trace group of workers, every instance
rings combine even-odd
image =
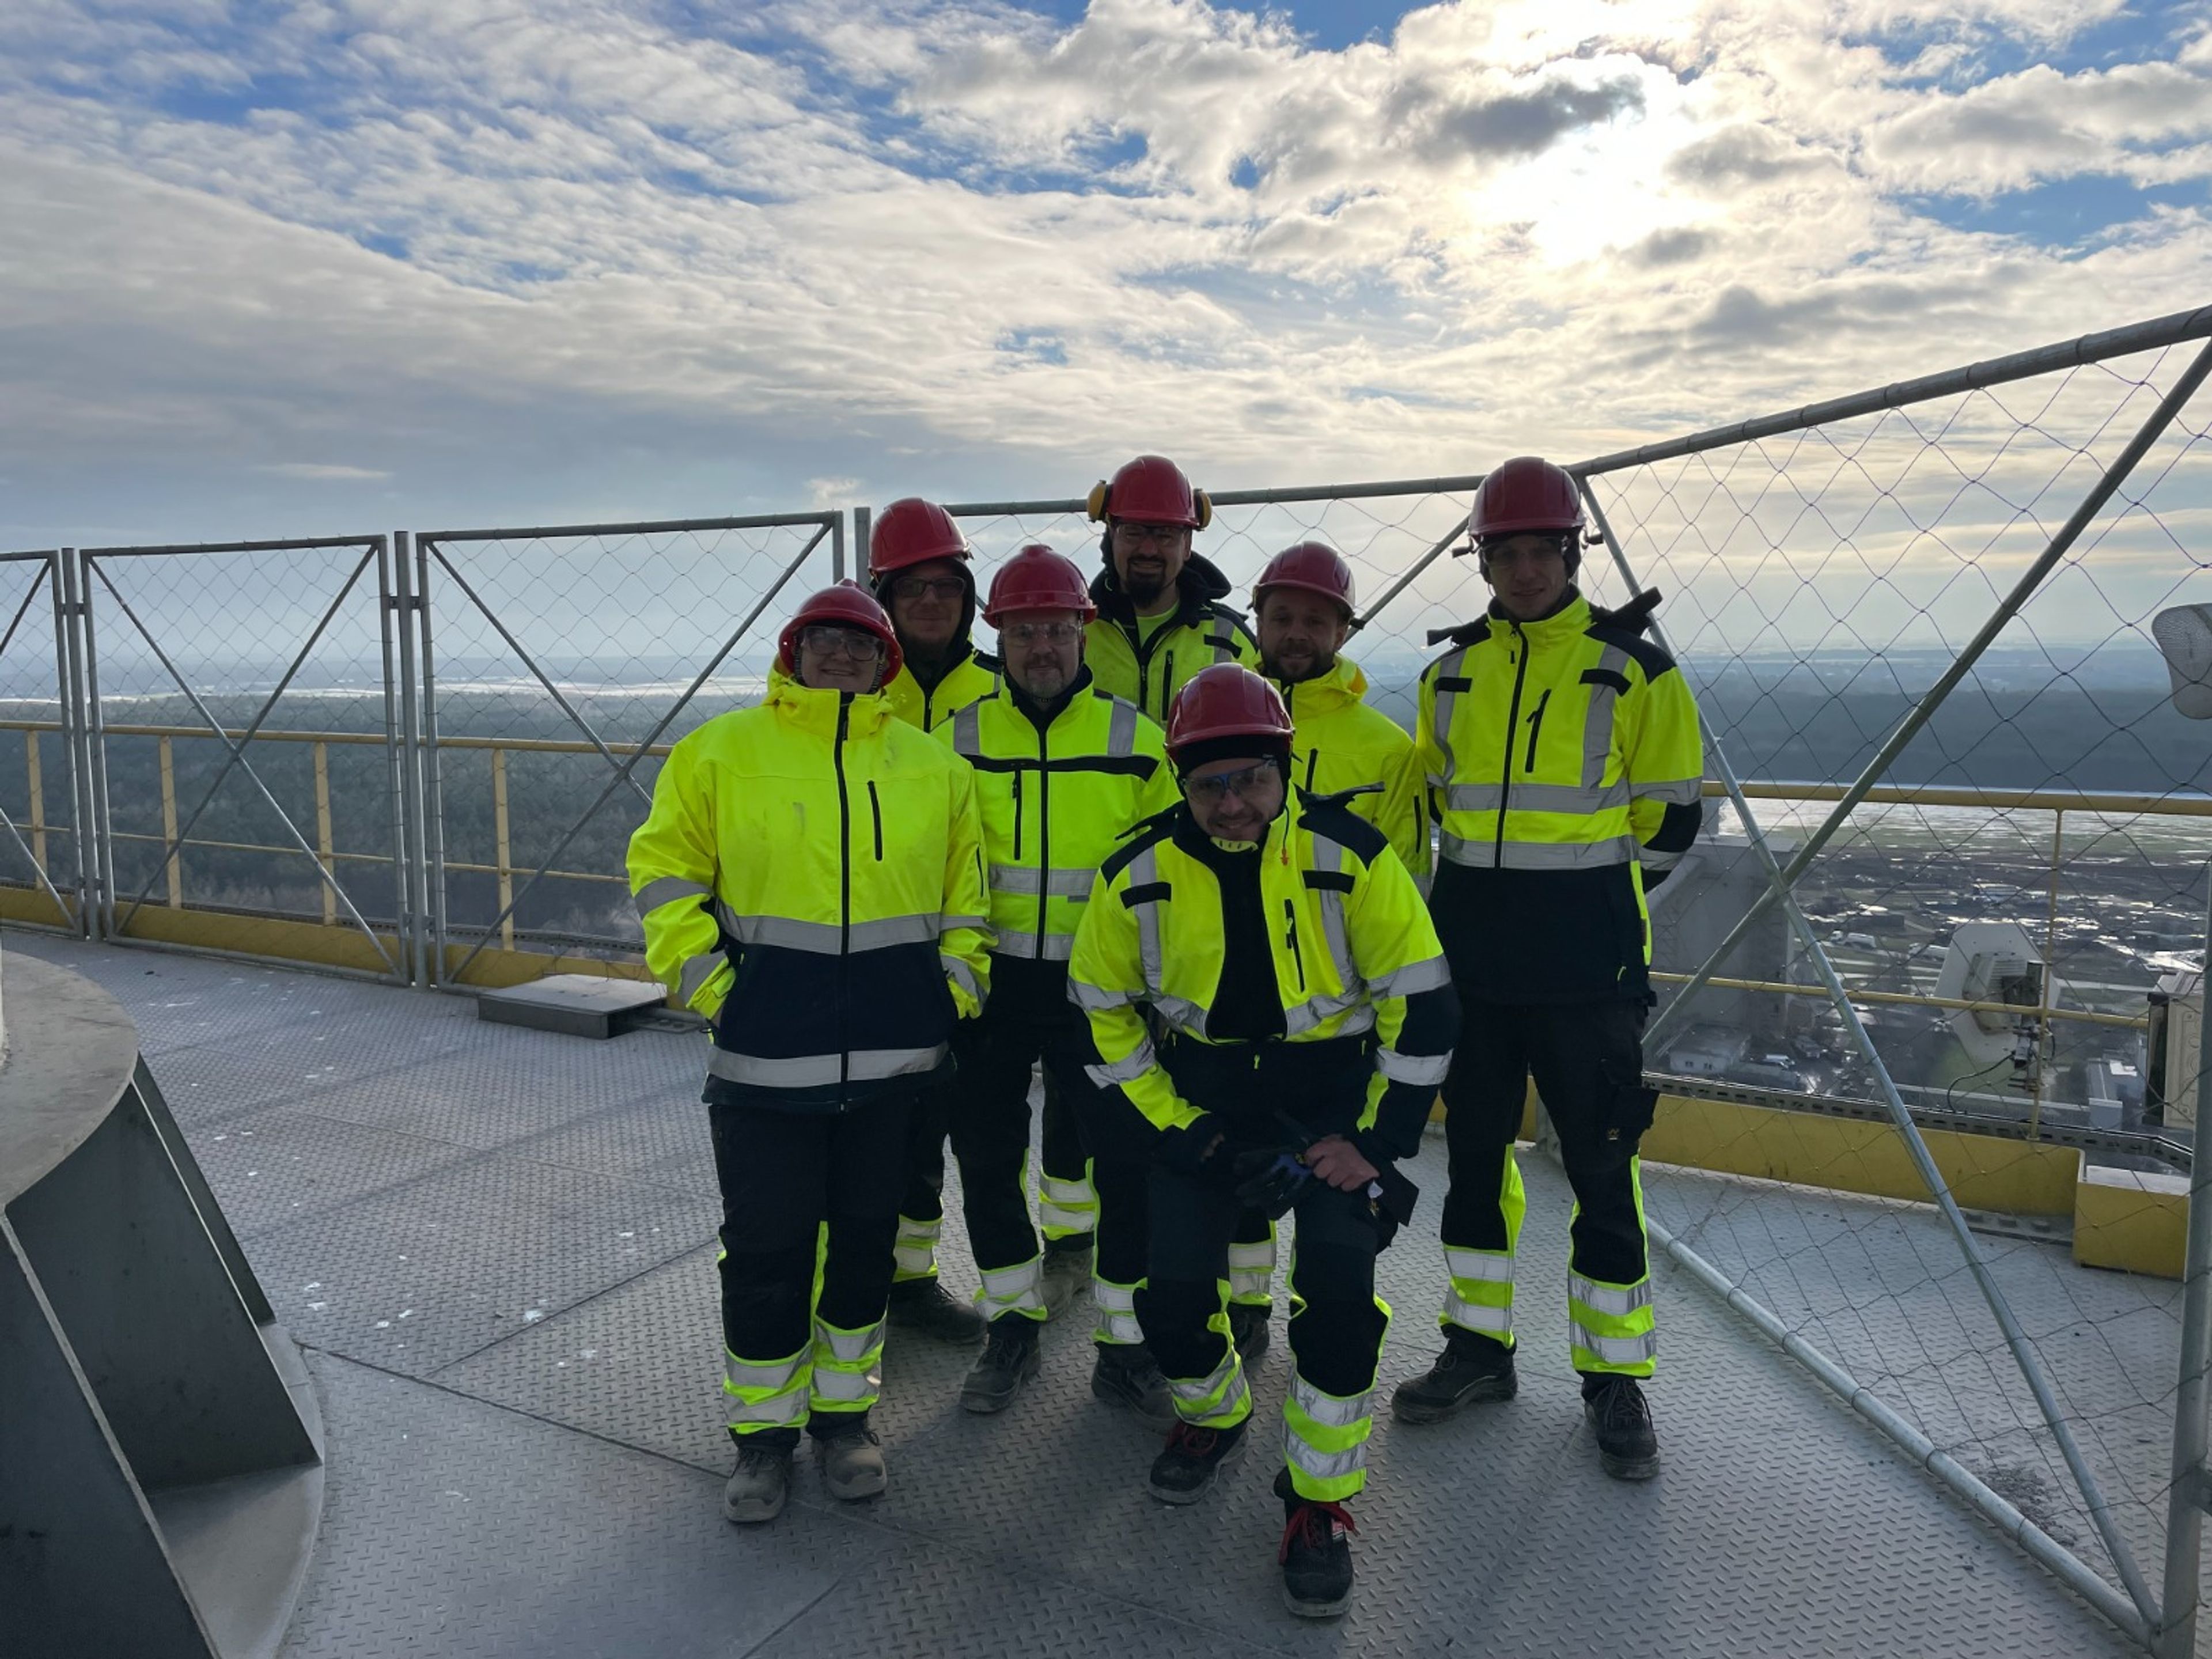
[[[926,500],[894,502],[872,526],[868,588],[844,582],[808,598],[785,627],[763,702],[711,719],[674,746],[629,857],[651,967],[712,1026],[704,1092],[724,1204],[720,1275],[729,1427],[738,1450],[723,1513],[748,1524],[781,1512],[803,1437],[836,1499],[882,1493],[887,1464],[872,1422],[887,1325],[980,1346],[959,1404],[1002,1411],[1039,1372],[1041,1326],[1087,1290],[1095,1310],[1093,1394],[1164,1434],[1148,1488],[1163,1503],[1198,1502],[1248,1437],[1250,1369],[1270,1343],[1278,1222],[1292,1220],[1278,1559],[1291,1612],[1331,1618],[1352,1594],[1350,1503],[1361,1489],[1389,1306],[1375,1294],[1376,1259],[1415,1210],[1408,1160],[1441,1093],[1449,1155],[1442,1353],[1390,1400],[1400,1422],[1425,1425],[1515,1394],[1514,1256],[1525,1202],[1513,1152],[1533,1075],[1572,1185],[1569,1345],[1601,1467],[1625,1480],[1656,1474],[1657,1443],[1644,1391],[1656,1350],[1637,1156],[1656,1101],[1642,1081],[1650,890],[1698,831],[1703,754],[1692,694],[1647,629],[1655,594],[1607,612],[1577,589],[1586,517],[1574,478],[1538,458],[1509,459],[1481,480],[1468,523],[1489,605],[1422,673],[1413,735],[1364,702],[1367,682],[1342,650],[1357,623],[1352,568],[1316,541],[1285,549],[1254,582],[1249,625],[1218,569],[1192,550],[1212,507],[1171,461],[1143,456],[1091,492],[1103,563],[1093,576],[1047,546],[1024,546],[979,590],[958,523]],[[967,1302],[945,1291],[936,1267],[948,1136],[981,1285]],[[1034,1221],[1028,1182],[1032,1072],[1045,1087]],[[979,608],[996,653],[971,638]]]

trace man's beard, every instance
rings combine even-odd
[[[1166,592],[1169,585],[1163,567],[1156,574],[1150,572],[1139,574],[1133,570],[1123,577],[1122,585],[1125,592],[1135,603],[1140,605],[1152,603]]]

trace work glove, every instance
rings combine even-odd
[[[1253,1147],[1238,1152],[1234,1160],[1235,1196],[1242,1207],[1264,1212],[1271,1219],[1278,1219],[1289,1212],[1316,1178],[1294,1149],[1287,1147]]]
[[[1234,1156],[1219,1118],[1210,1113],[1201,1113],[1191,1124],[1162,1132],[1155,1154],[1161,1166],[1176,1172],[1225,1184],[1233,1170]]]

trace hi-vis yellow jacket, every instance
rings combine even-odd
[[[1040,726],[1028,700],[1011,682],[963,708],[935,732],[975,769],[995,953],[1001,956],[1064,963],[1100,866],[1134,823],[1173,805],[1177,795],[1159,727],[1130,704],[1093,687],[1086,672],[1050,724]]]
[[[1394,720],[1364,702],[1368,683],[1356,663],[1340,656],[1328,672],[1315,679],[1296,684],[1275,681],[1294,723],[1292,781],[1313,793],[1328,795],[1356,788],[1370,790],[1346,801],[1354,814],[1380,829],[1417,880],[1428,877],[1430,858],[1423,771],[1416,758],[1413,740]]]
[[[924,690],[908,665],[902,663],[898,673],[881,688],[896,717],[926,732],[935,731],[961,708],[994,690],[999,683],[1000,665],[995,659],[975,649],[971,642],[963,646],[962,654],[934,685]]]
[[[1179,609],[1147,637],[1132,602],[1115,581],[1111,565],[1092,581],[1091,592],[1098,612],[1085,629],[1085,660],[1100,688],[1136,705],[1150,718],[1164,727],[1176,692],[1199,671],[1215,663],[1234,661],[1258,672],[1261,661],[1257,647],[1241,613],[1218,601],[1231,591],[1227,579],[1209,562],[1193,553],[1178,579]]]
[[[1540,621],[1516,623],[1498,610],[1449,635],[1452,648],[1422,674],[1416,738],[1442,832],[1433,910],[1463,990],[1506,1003],[1648,997],[1649,926],[1644,891],[1674,867],[1700,828],[1703,756],[1696,702],[1671,657],[1643,633],[1657,594],[1648,593],[1618,613],[1595,610],[1572,587],[1559,611]]]
[[[1151,820],[1104,864],[1079,925],[1070,968],[1069,994],[1086,1012],[1100,1062],[1090,1073],[1103,1089],[1118,1088],[1146,1119],[1163,1130],[1183,1129],[1197,1121],[1200,1109],[1181,1096],[1156,1051],[1146,1010],[1180,1042],[1227,1042],[1208,1024],[1232,976],[1258,975],[1280,1005],[1286,1044],[1364,1037],[1373,1042],[1373,1067],[1358,1127],[1376,1132],[1382,1157],[1411,1156],[1447,1067],[1458,1017],[1440,944],[1413,881],[1379,832],[1339,805],[1291,794],[1248,867],[1258,883],[1257,910],[1269,947],[1267,961],[1244,960],[1232,951],[1228,908],[1236,902],[1200,847],[1209,844],[1184,805]]]
[[[988,986],[988,924],[973,771],[945,746],[893,718],[886,697],[806,688],[776,669],[763,705],[716,716],[676,744],[656,783],[650,815],[629,842],[629,871],[653,971],[714,1024],[707,1100],[830,1112],[917,1084],[944,1065],[955,1019],[979,1012]]]

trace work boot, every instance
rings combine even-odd
[[[1636,1379],[1619,1374],[1595,1374],[1583,1376],[1584,1413],[1595,1437],[1604,1473],[1619,1480],[1638,1481],[1651,1479],[1659,1472],[1660,1461],[1650,1409]]]
[[[1503,1402],[1515,1398],[1518,1386],[1512,1349],[1487,1337],[1455,1333],[1448,1338],[1446,1347],[1426,1373],[1401,1383],[1394,1392],[1391,1403],[1393,1415],[1400,1421],[1417,1425],[1442,1421],[1471,1404]]]
[[[1270,1305],[1231,1303],[1228,1310],[1231,1337],[1243,1364],[1248,1367],[1256,1364],[1267,1350],[1271,1343]]]
[[[887,1486],[887,1470],[879,1437],[863,1418],[851,1425],[815,1439],[815,1454],[823,1471],[825,1486],[834,1498],[848,1502],[874,1498],[884,1492]]]
[[[1286,1518],[1278,1556],[1283,1573],[1282,1596],[1288,1609],[1300,1618],[1326,1619],[1341,1616],[1347,1608],[1355,1577],[1348,1537],[1357,1528],[1342,1504],[1304,1498],[1294,1492],[1286,1468],[1277,1474],[1273,1490],[1285,1504]]]
[[[1024,1383],[1037,1376],[1040,1366],[1039,1323],[1024,1316],[1013,1313],[992,1321],[985,1347],[963,1383],[958,1401],[964,1410],[981,1414],[996,1413],[1010,1405]]]
[[[952,1344],[970,1344],[982,1340],[987,1322],[978,1310],[951,1297],[936,1277],[896,1281],[890,1288],[886,1313],[887,1322],[894,1328],[914,1330],[933,1339]]]
[[[788,1497],[796,1434],[787,1428],[737,1437],[737,1462],[722,1496],[725,1519],[742,1526],[770,1522],[781,1513]]]
[[[1182,1506],[1197,1502],[1212,1483],[1220,1467],[1239,1451],[1245,1436],[1245,1423],[1219,1431],[1178,1421],[1168,1437],[1167,1446],[1152,1463],[1148,1490],[1158,1501]]]
[[[1048,1321],[1057,1317],[1088,1289],[1093,1269],[1094,1250],[1088,1237],[1079,1240],[1048,1241],[1043,1250],[1040,1290]]]
[[[1091,1384],[1093,1395],[1111,1405],[1128,1411],[1148,1426],[1164,1433],[1178,1423],[1167,1382],[1146,1345],[1101,1344],[1097,1349]]]

